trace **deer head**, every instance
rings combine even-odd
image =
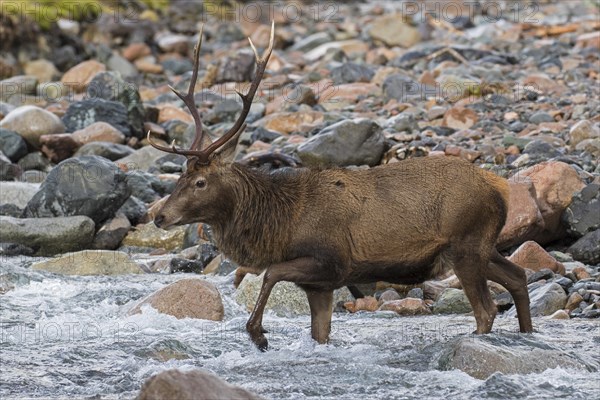
[[[147,137],[150,144],[161,151],[187,156],[187,170],[181,176],[175,189],[163,206],[154,220],[155,224],[163,229],[177,225],[199,222],[210,222],[220,215],[230,199],[232,173],[229,167],[239,136],[246,127],[246,119],[273,49],[274,37],[274,21],[272,25],[269,46],[260,57],[251,39],[247,38],[256,56],[256,67],[255,76],[246,95],[236,90],[243,103],[243,108],[237,120],[230,129],[214,142],[203,132],[201,119],[193,97],[199,68],[199,55],[202,42],[202,28],[194,52],[194,67],[188,91],[185,95],[170,87],[173,92],[181,99],[188,108],[193,118],[195,126],[195,137],[189,150],[177,148],[173,142],[170,147],[153,143],[149,131]]]

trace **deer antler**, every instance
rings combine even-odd
[[[196,128],[196,132],[194,140],[189,150],[185,150],[176,148],[173,141],[170,147],[162,146],[152,142],[149,131],[147,136],[149,143],[154,147],[163,151],[198,158],[200,163],[205,164],[209,164],[210,155],[226,143],[239,132],[246,127],[245,120],[250,110],[253,99],[261,81],[269,59],[272,53],[274,42],[274,20],[272,24],[269,44],[262,57],[258,53],[256,48],[249,37],[248,39],[256,58],[256,70],[254,79],[251,84],[248,91],[245,95],[236,89],[236,92],[242,100],[243,106],[241,113],[232,127],[220,138],[213,143],[209,144],[205,149],[201,149],[203,142],[206,141],[202,127],[201,120],[194,99],[194,88],[195,88],[199,64],[199,54],[202,41],[202,27],[197,45],[194,54],[194,68],[187,95],[183,95],[170,86],[171,90],[186,104],[192,115]]]

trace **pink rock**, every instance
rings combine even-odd
[[[143,57],[151,54],[151,50],[149,46],[145,43],[135,42],[137,43],[132,43],[124,49],[122,53],[123,57],[130,61],[134,61],[141,57]]]
[[[572,197],[574,193],[580,191],[585,185],[579,177],[574,168],[565,163],[557,161],[547,161],[533,166],[523,171],[519,172],[510,178],[510,182],[531,182],[535,189],[536,202],[541,212],[544,222],[544,231],[540,236],[536,236],[539,242],[544,243],[551,240],[556,239],[564,235],[560,229],[560,220],[563,213],[572,201]]]
[[[498,239],[498,248],[505,248],[522,243],[534,237],[538,234],[543,231],[545,225],[542,215],[539,209],[535,198],[536,193],[532,182],[513,182],[509,181],[509,186],[510,190],[507,219]]]
[[[406,299],[388,301],[383,304],[379,309],[381,311],[394,311],[401,315],[418,315],[431,314],[431,311],[424,301],[422,299],[412,298],[404,298]]]
[[[141,305],[148,304],[161,313],[174,316],[178,319],[187,318],[203,319],[217,321],[222,321],[224,314],[224,309],[221,297],[216,287],[209,282],[201,279],[190,278],[192,279],[183,279],[166,286],[139,302],[130,312],[130,314],[141,313]]]
[[[77,92],[83,92],[89,83],[91,82],[95,75],[106,70],[106,66],[105,65],[94,60],[88,60],[76,65],[67,71],[62,77],[61,82],[67,86],[72,87]]]
[[[309,130],[323,121],[323,115],[321,112],[313,111],[307,111],[305,112],[282,112],[271,114],[261,119],[260,121],[266,129],[272,130],[284,134],[288,134],[294,132],[301,132],[304,130]]]
[[[159,111],[158,123],[166,122],[172,120],[180,120],[184,122],[190,123],[194,122],[192,116],[184,110],[169,104],[165,104],[163,105],[158,105]]]
[[[360,298],[353,302],[346,302],[344,305],[345,308],[352,313],[360,311],[373,311],[377,310],[378,306],[378,302],[374,297],[370,296],[363,297],[365,298]]]
[[[564,266],[545,251],[540,245],[533,241],[527,241],[520,246],[508,259],[514,263],[524,268],[530,269],[534,271],[538,271],[546,268],[550,269],[554,272],[564,275],[566,271]]]
[[[442,126],[449,127],[455,129],[467,129],[474,125],[478,120],[478,116],[476,112],[468,108],[463,107],[459,106],[456,106],[449,109],[445,114],[443,119]]]
[[[77,131],[72,134],[74,139],[83,145],[92,142],[102,141],[120,144],[124,143],[125,137],[122,132],[121,132],[108,123],[100,121],[92,124],[83,129]]]

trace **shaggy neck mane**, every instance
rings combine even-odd
[[[273,263],[283,261],[284,257],[283,252],[290,237],[290,226],[293,226],[295,217],[302,206],[301,195],[304,185],[298,182],[301,175],[296,172],[276,172],[272,174],[240,165],[234,164],[230,167],[233,174],[232,192],[233,198],[231,214],[225,223],[220,226],[215,226],[215,233],[222,251],[230,258],[239,264],[250,267],[265,267]]]

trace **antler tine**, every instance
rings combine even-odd
[[[254,52],[256,59],[256,68],[255,77],[247,93],[243,94],[236,90],[243,103],[243,108],[241,113],[234,125],[220,138],[203,150],[202,161],[208,161],[208,157],[216,150],[228,141],[240,131],[249,112],[252,102],[263,76],[269,59],[272,53],[274,42],[274,20],[272,24],[269,44],[262,57],[260,57],[251,39],[248,38],[250,44]]]
[[[180,154],[179,150],[175,147],[175,141],[173,140],[170,147],[163,146],[158,144],[152,140],[151,135],[151,131],[149,130],[147,134],[147,139],[150,144],[157,149],[166,152],[171,153]]]
[[[202,43],[204,25],[202,25],[200,30],[198,42],[194,50],[194,64],[191,78],[187,94],[183,95],[172,87],[169,88],[182,100],[189,110],[193,118],[196,127],[194,140],[189,150],[178,150],[179,154],[194,155],[200,155],[196,153],[189,153],[189,151],[201,151],[200,147],[202,143],[204,134],[200,117],[194,98],[194,90],[196,85],[199,67],[199,60],[200,50]]]

